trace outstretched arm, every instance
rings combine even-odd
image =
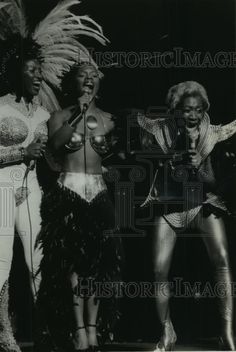
[[[169,151],[168,150],[172,145],[177,133],[175,120],[174,120],[173,116],[166,113],[164,114],[156,114],[155,119],[147,117],[143,114],[138,113],[137,119],[140,126],[142,128],[149,133],[155,136],[156,141],[161,148],[165,153]],[[154,116],[153,113],[152,116]]]
[[[161,122],[157,119],[151,119],[147,117],[143,114],[142,113],[138,113],[137,117],[138,123],[143,129],[152,134],[155,135],[158,128],[159,128],[158,126],[160,123]]]
[[[218,137],[217,143],[228,139],[233,136],[236,132],[236,120],[235,120],[230,123],[223,126],[219,126]]]

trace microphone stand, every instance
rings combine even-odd
[[[85,104],[84,103],[81,114],[81,119],[83,119],[84,138],[84,165],[85,181],[84,187],[85,195],[85,200],[86,198],[86,180],[87,170],[87,166],[86,149],[86,136],[87,132],[86,127],[86,113],[89,105]]]

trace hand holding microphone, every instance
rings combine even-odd
[[[83,116],[87,110],[91,101],[91,95],[87,92],[85,92],[78,100],[78,104],[71,116],[66,122],[72,127],[73,127],[82,120]]]
[[[41,157],[43,152],[44,152],[46,145],[46,141],[39,139],[41,138],[36,137],[33,141],[33,142],[28,145],[29,146],[25,148],[25,159],[29,161],[31,160],[38,159]]]
[[[190,165],[195,168],[198,168],[201,163],[202,159],[199,153],[196,148],[197,147],[196,138],[194,138],[190,137],[189,140],[190,143],[189,144],[190,149],[188,151],[188,157]]]
[[[24,155],[25,163],[27,166],[27,170],[33,170],[35,167],[36,163],[36,159],[38,159],[42,157],[42,153],[45,151],[46,143],[46,138],[45,140],[42,136],[42,140],[38,137],[36,137],[33,141],[33,142],[28,145],[29,146],[24,149]]]

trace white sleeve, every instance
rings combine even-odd
[[[9,147],[0,147],[0,168],[2,164],[3,165],[8,164],[13,164],[17,162],[23,161],[24,157],[24,148],[23,148],[19,146],[11,146]]]
[[[217,142],[219,142],[224,141],[228,139],[234,135],[235,132],[236,134],[236,120],[234,120],[234,121],[230,123],[223,126],[214,126],[219,128],[218,129],[217,133],[218,135]]]

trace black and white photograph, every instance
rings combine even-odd
[[[236,0],[0,0],[0,352],[93,352],[236,351],[236,122]]]

